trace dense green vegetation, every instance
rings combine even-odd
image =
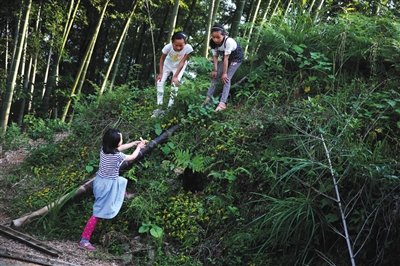
[[[209,81],[209,63],[205,58],[195,57],[191,59],[189,71],[197,76],[186,76],[175,106],[159,119],[149,118],[155,107],[155,88],[132,76],[100,97],[88,92],[75,103],[73,119],[68,123],[32,115],[25,116],[24,131],[14,123],[9,127],[3,141],[3,148],[7,150],[26,145],[28,138],[44,137],[48,143],[32,150],[24,165],[10,173],[2,183],[10,187],[19,182],[21,188],[9,208],[14,217],[38,209],[76,188],[96,171],[102,131],[109,126],[118,127],[124,134],[125,140],[142,138],[153,139],[170,126],[180,124],[180,129],[167,141],[154,150],[125,174],[129,180],[129,190],[135,192],[135,197],[125,202],[121,211],[115,219],[101,222],[95,232],[93,242],[106,251],[117,256],[130,253],[125,240],[140,234],[142,243],[155,253],[144,250],[134,253],[127,262],[137,265],[148,263],[155,265],[350,265],[350,248],[358,265],[395,265],[399,264],[400,171],[400,25],[389,12],[383,16],[346,12],[315,23],[314,14],[276,16],[256,29],[258,42],[249,43],[249,57],[239,70],[233,83],[245,78],[244,82],[233,87],[227,110],[216,114],[213,108],[201,106]],[[77,240],[91,212],[93,198],[77,199],[28,225],[25,229],[45,237]],[[70,136],[61,142],[53,142],[54,133],[67,130]],[[349,247],[346,242],[344,227],[348,230]]]

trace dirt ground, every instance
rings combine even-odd
[[[62,255],[58,258],[54,258],[19,242],[13,240],[1,234],[0,235],[0,247],[3,249],[9,250],[40,257],[48,260],[48,265],[79,265],[100,266],[125,265],[120,260],[112,259],[112,256],[106,253],[98,252],[88,252],[78,248],[77,241],[44,241],[44,243],[58,250],[62,251]],[[2,152],[0,147],[0,184],[2,180],[4,180],[11,169],[18,166],[24,160],[28,153],[28,150],[23,148],[13,151]],[[16,183],[10,191],[10,188],[5,189],[4,186],[0,186],[0,224],[8,226],[10,225],[12,219],[17,218],[18,217],[9,217],[7,209],[7,202],[11,201],[15,191],[20,184]],[[22,266],[42,265],[40,264],[30,263],[16,260],[8,259],[0,256],[0,265],[3,266]],[[40,141],[32,142],[31,141],[30,146],[40,145],[44,141]],[[66,135],[59,135],[57,139],[62,139]]]

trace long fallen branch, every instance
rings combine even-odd
[[[30,213],[23,215],[23,216],[12,221],[12,226],[16,227],[20,227],[32,220],[33,218],[47,214],[53,208],[62,206],[71,199],[75,198],[88,192],[92,190],[93,180],[94,182],[94,176],[91,179],[87,181],[77,189],[71,192],[64,195],[58,199],[44,207],[40,209]],[[125,161],[120,167],[120,174],[132,168],[133,164],[138,160],[142,159],[142,158],[159,144],[160,144],[167,140],[179,127],[179,125],[174,125],[165,131],[156,138],[148,143],[145,148],[142,149],[135,161]]]

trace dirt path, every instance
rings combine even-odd
[[[44,243],[53,247],[63,252],[63,253],[60,257],[56,258],[51,257],[21,243],[13,240],[0,234],[0,247],[4,248],[11,251],[15,251],[34,256],[41,257],[54,260],[48,263],[51,265],[78,265],[101,266],[124,265],[118,260],[112,259],[112,256],[105,253],[99,252],[91,253],[78,248],[77,242],[73,241],[44,241]],[[21,148],[14,151],[1,152],[0,150],[0,224],[6,225],[10,225],[11,220],[17,217],[9,217],[7,209],[7,205],[12,199],[15,194],[14,188],[6,188],[1,185],[2,181],[5,180],[12,169],[19,166],[19,164],[23,162],[28,153],[27,149]],[[39,265],[39,264],[31,263],[0,257],[0,265],[24,266]],[[31,142],[29,146],[41,145],[42,141]],[[19,184],[15,184],[15,191],[18,185]]]

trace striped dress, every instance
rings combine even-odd
[[[95,201],[93,207],[93,215],[99,218],[110,219],[116,216],[121,208],[124,199],[127,183],[127,179],[123,177],[119,176],[119,167],[124,160],[126,155],[121,152],[113,154],[105,154],[101,149],[100,156],[100,160],[99,169],[93,184],[93,192],[95,197]]]

